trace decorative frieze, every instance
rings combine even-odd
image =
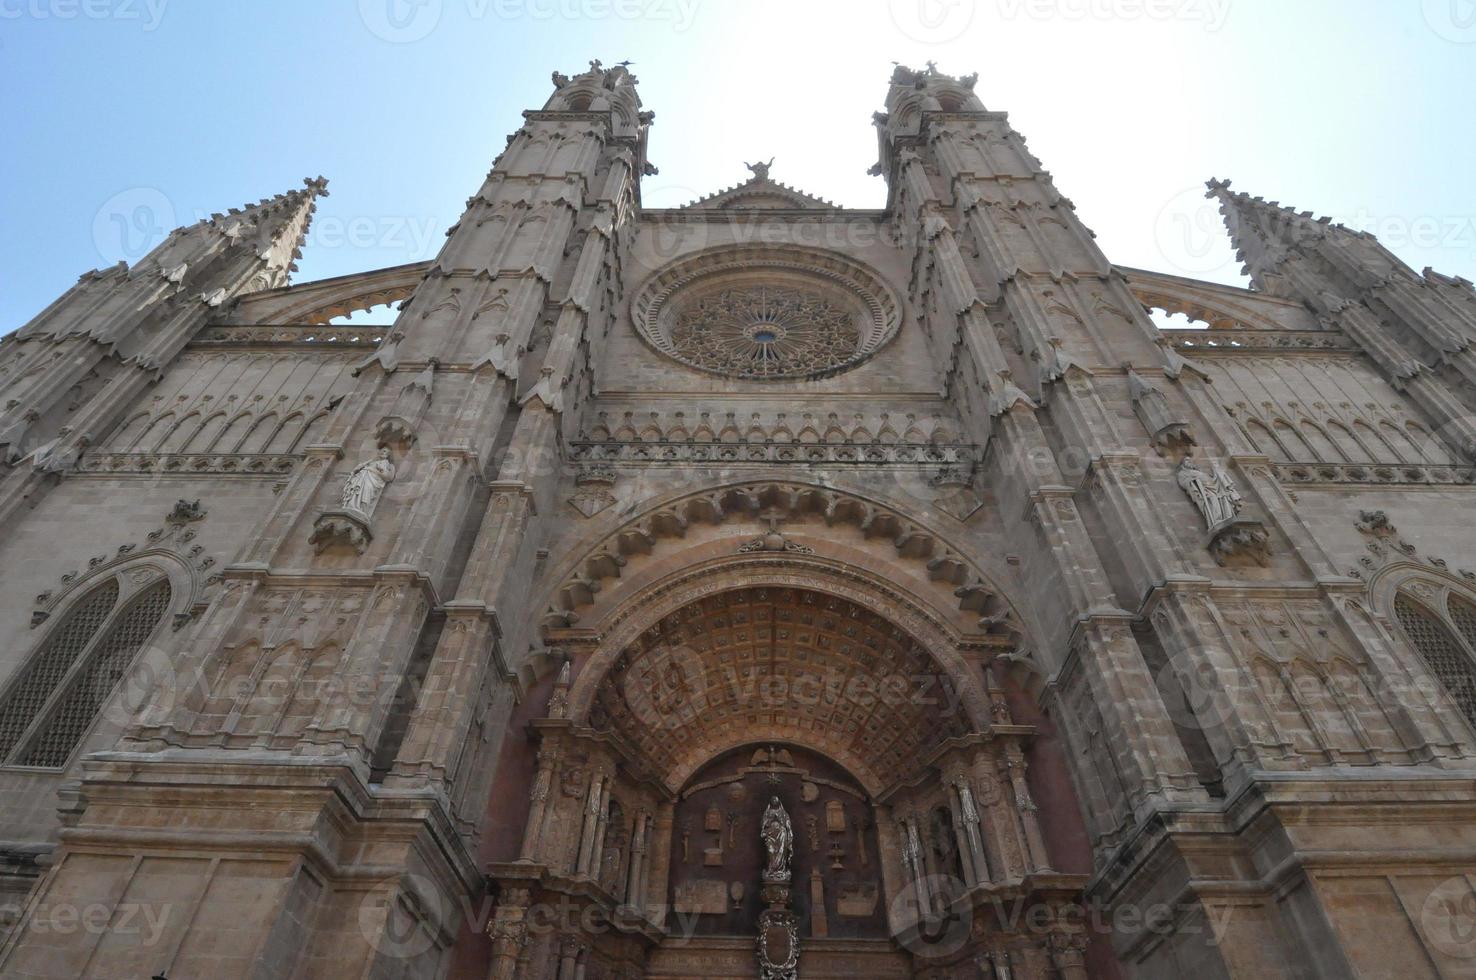
[[[1318,463],[1279,463],[1272,467],[1277,480],[1285,484],[1352,484],[1461,485],[1476,482],[1476,469],[1467,466],[1426,464]]]
[[[75,464],[74,472],[80,474],[168,474],[235,475],[281,477],[294,471],[303,457],[295,454],[256,453],[103,453],[85,455]]]
[[[579,461],[631,464],[770,464],[778,463],[929,466],[944,464],[972,464],[980,457],[976,446],[962,444],[888,444],[866,445],[797,443],[691,443],[599,442],[577,441],[571,443],[571,455]]]
[[[1271,352],[1282,354],[1299,352],[1322,353],[1341,351],[1357,354],[1359,346],[1339,331],[1214,330],[1163,330],[1163,334],[1175,349],[1200,355],[1221,353],[1236,354]]]
[[[384,326],[338,326],[323,324],[248,326],[220,326],[203,329],[190,342],[191,347],[219,347],[294,346],[346,348],[372,348],[379,344],[389,328]]]

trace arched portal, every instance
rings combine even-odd
[[[740,555],[683,569],[611,614],[582,642],[570,642],[542,718],[529,725],[538,765],[518,859],[492,867],[504,918],[542,907],[579,909],[514,959],[494,960],[489,976],[751,977],[757,975],[757,935],[774,936],[772,913],[787,915],[800,950],[801,975],[910,976],[921,966],[972,977],[994,956],[1017,976],[1085,977],[1079,896],[1086,877],[1053,868],[1026,771],[1035,726],[1016,723],[992,660],[1008,650],[964,645],[938,619],[866,575],[828,567],[821,557],[778,552]],[[785,880],[776,883],[760,829],[775,799],[793,831]],[[1000,917],[999,910],[1038,908],[1028,932]],[[1047,808],[1077,808],[1071,799],[1048,799]]]

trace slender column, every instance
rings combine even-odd
[[[654,839],[648,847],[651,857],[642,888],[642,898],[647,917],[655,919],[658,923],[664,922],[668,895],[668,882],[674,820],[674,802],[667,800],[659,802],[654,823],[655,829]]]
[[[1012,966],[1010,953],[1003,949],[988,951],[976,957],[976,964],[984,980],[1016,980]]]
[[[645,849],[644,835],[647,831],[649,817],[643,810],[636,814],[631,835],[630,848],[630,859],[625,890],[625,904],[639,909]]]
[[[985,883],[992,880],[990,865],[981,838],[980,815],[973,799],[972,791],[966,778],[960,776],[954,788],[958,794],[964,827],[975,866],[976,883]]]
[[[590,854],[589,865],[584,872],[592,879],[598,881],[600,874],[601,862],[608,826],[610,787],[610,777],[607,773],[603,779],[598,808],[594,816],[594,838]]]
[[[543,827],[554,775],[555,754],[546,747],[539,752],[537,773],[531,795],[531,803],[522,846],[518,860],[522,862],[533,862],[539,854],[543,831]]]
[[[918,905],[919,914],[925,916],[931,914],[932,904],[923,861],[922,850],[914,816],[906,816],[899,821],[903,833],[904,855],[911,881],[915,889]]]
[[[574,868],[575,877],[588,874],[589,864],[597,824],[604,777],[602,773],[597,772],[591,775],[585,803],[580,841]]]
[[[557,980],[575,980],[578,958],[585,947],[583,940],[576,934],[567,934],[560,937],[559,954],[559,964]]]
[[[996,764],[988,752],[980,751],[973,760],[972,767],[974,782],[980,791],[981,821],[987,819],[994,833],[984,835],[984,844],[988,852],[988,862],[995,870],[995,881],[1006,881],[1022,877],[1025,872],[1025,861],[1020,852],[1020,834],[1018,822],[1009,814],[1010,807],[1000,787]]]
[[[1085,937],[1078,933],[1052,933],[1049,937],[1049,950],[1051,961],[1062,980],[1090,980],[1084,962]]]
[[[980,881],[974,865],[974,855],[969,843],[956,787],[945,784],[945,793],[948,799],[955,837],[955,845],[958,849],[966,886],[971,889]]]
[[[519,958],[527,944],[528,930],[526,918],[530,895],[529,889],[513,888],[504,893],[486,930],[492,941],[492,952],[486,980],[514,980]]]
[[[1019,820],[1024,836],[1029,867],[1031,871],[1048,870],[1049,864],[1037,817],[1038,808],[1031,798],[1025,780],[1026,765],[1022,751],[1017,744],[1006,745],[1006,762]]]

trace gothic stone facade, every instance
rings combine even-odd
[[[748,181],[675,210],[641,206],[649,124],[629,71],[594,64],[526,114],[434,261],[293,286],[287,277],[324,181],[180,229],[138,264],[93,272],[0,346],[0,632],[0,887],[6,910],[0,973],[14,977],[496,978],[773,977],[800,977],[1171,978],[1471,977],[1476,823],[1475,293],[1470,282],[1411,270],[1371,238],[1210,182],[1255,287],[1241,289],[1112,265],[1003,113],[984,109],[969,78],[897,68],[875,121],[886,207],[846,210],[777,182],[759,162]],[[777,876],[759,832],[776,804],[793,826]],[[401,303],[393,327],[344,328],[332,319],[385,302]],[[1187,313],[1205,329],[1156,329],[1151,310]]]

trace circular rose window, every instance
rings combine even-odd
[[[840,257],[790,247],[725,249],[702,254],[663,271],[644,287],[633,308],[638,328],[647,341],[672,358],[697,369],[734,378],[760,380],[817,378],[845,370],[869,356],[896,331],[896,305],[889,291],[862,267]]]

